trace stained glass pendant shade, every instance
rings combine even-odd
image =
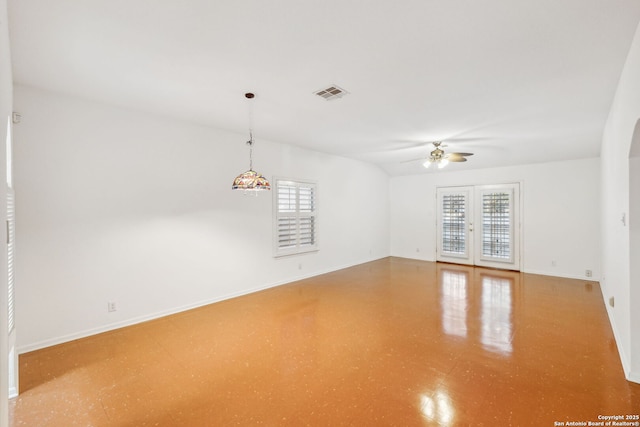
[[[252,170],[249,170],[241,174],[236,177],[233,183],[232,189],[234,190],[238,189],[250,191],[270,190],[270,184],[266,178],[257,172]]]
[[[246,142],[249,147],[250,164],[249,170],[239,175],[234,179],[232,187],[233,190],[257,191],[267,190],[271,189],[269,181],[264,176],[253,170],[252,159],[253,139],[252,132],[250,129],[250,139]],[[251,99],[255,96],[251,92],[244,95],[247,99]]]

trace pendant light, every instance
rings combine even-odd
[[[252,124],[252,109],[250,103],[250,126],[249,130],[250,138],[246,143],[249,147],[249,155],[250,159],[249,170],[239,175],[234,179],[232,187],[233,190],[245,190],[245,192],[255,192],[265,190],[270,190],[270,184],[266,178],[262,175],[253,170],[252,160],[253,138],[251,126]],[[254,98],[254,93],[246,93],[245,97],[250,100]]]

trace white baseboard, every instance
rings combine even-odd
[[[526,269],[520,270],[524,273],[556,277],[564,278],[581,280],[594,281],[599,282],[601,278],[597,277],[587,277],[582,275],[578,275],[566,274],[553,271],[549,271]],[[434,262],[439,262],[435,259],[425,258],[419,258],[414,256],[392,255],[390,256],[394,257],[403,258],[421,261]]]
[[[210,299],[193,303],[178,307],[128,319],[121,321],[107,324],[96,328],[88,329],[61,336],[55,337],[37,342],[18,347],[17,350],[18,354],[22,354],[71,341],[114,330],[171,315],[215,303],[264,290],[300,280],[309,278],[385,258],[389,256],[383,256],[350,264],[333,267],[311,273],[299,275],[285,280],[265,284],[237,292],[227,294]]]
[[[618,333],[614,317],[607,304],[604,286],[600,286],[602,299],[606,309],[610,325],[612,329],[618,353],[626,379],[630,381],[636,382],[640,382],[640,376],[637,376],[631,372],[630,366],[630,362],[626,356],[626,354],[620,344],[622,342]],[[632,377],[637,377],[633,380]]]
[[[564,278],[580,280],[592,281],[599,282],[601,278],[597,277],[587,277],[583,275],[579,275],[565,274],[557,272],[544,271],[538,270],[523,269],[522,272],[530,274],[542,275],[547,276]]]
[[[640,384],[640,372],[629,372],[627,375],[627,380],[632,382]]]

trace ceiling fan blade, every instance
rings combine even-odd
[[[449,161],[450,162],[466,162],[467,160],[467,158],[463,157],[449,157],[445,159]]]
[[[465,159],[466,156],[470,156],[474,154],[470,153],[450,153],[446,155],[445,154],[445,158],[451,161],[462,161],[458,159]]]

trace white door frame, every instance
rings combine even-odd
[[[436,246],[436,261],[521,271],[522,266],[521,237],[522,199],[520,195],[522,191],[522,182],[513,183],[467,186],[437,187],[436,192],[436,203],[437,207],[436,222],[437,241]],[[483,195],[497,193],[509,193],[508,199],[510,204],[508,210],[509,240],[505,248],[503,243],[496,245],[496,256],[487,253],[483,245],[491,244],[483,240]],[[459,244],[444,243],[443,235],[451,235],[452,231],[465,241]],[[448,203],[449,212],[443,212],[443,203]],[[508,249],[505,255],[499,254],[501,245],[503,249]],[[446,202],[445,196],[450,196]],[[496,225],[491,229],[495,231]],[[447,226],[442,225],[446,222]]]
[[[442,187],[436,189],[436,200],[437,208],[436,223],[437,245],[436,252],[438,261],[462,264],[473,265],[474,237],[472,230],[474,218],[472,210],[474,193],[474,186],[462,186],[460,187]],[[444,215],[442,207],[444,197],[448,197],[448,212]],[[449,236],[449,243],[444,245],[444,235]],[[445,220],[448,225],[444,227]]]

